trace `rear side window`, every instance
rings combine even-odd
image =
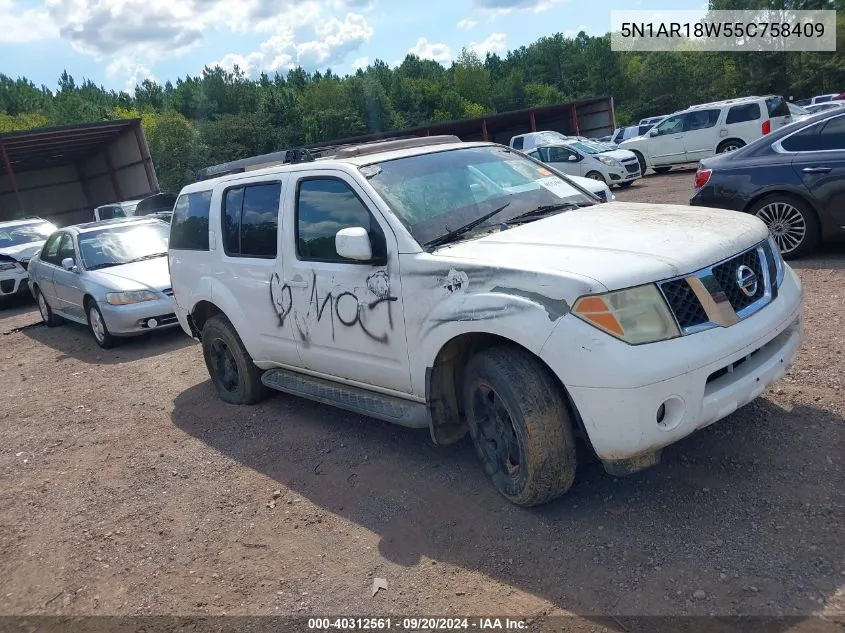
[[[513,146],[515,149],[522,150],[524,146],[524,137],[518,137],[514,139]]]
[[[171,222],[169,248],[179,250],[194,250],[209,251],[209,221],[211,194],[211,190],[180,195],[176,202]]]
[[[824,126],[820,134],[820,149],[825,150],[845,150],[845,116],[839,116],[829,120]]]
[[[227,190],[224,195],[222,220],[224,249],[227,255],[238,257],[275,258],[277,254],[278,228],[278,218],[281,190],[281,183],[268,183],[252,184]]]
[[[726,124],[739,123],[758,120],[761,118],[761,113],[759,105],[756,102],[743,105],[739,105],[731,107],[726,118]]]
[[[777,97],[766,99],[767,108],[769,117],[775,117],[788,116],[791,114],[787,103],[784,99]]]

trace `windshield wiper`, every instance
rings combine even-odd
[[[508,221],[508,224],[517,224],[526,221],[532,220],[554,212],[566,209],[577,209],[582,207],[577,203],[569,202],[551,205],[542,205],[532,210],[517,216]]]
[[[111,267],[123,265],[118,262],[107,262],[90,266],[87,267],[86,270],[91,271]]]
[[[506,202],[505,204],[459,228],[447,232],[447,233],[424,244],[427,247],[435,247],[449,242],[467,233],[506,208],[512,203]]]
[[[168,255],[167,251],[162,253],[157,253],[143,256],[133,259],[124,262],[125,264],[138,262],[156,258]]]

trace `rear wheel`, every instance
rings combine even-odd
[[[202,330],[202,343],[205,362],[212,381],[221,399],[231,404],[255,404],[268,396],[269,390],[261,381],[262,372],[253,362],[233,326],[223,315],[216,315],[207,321]]]
[[[664,166],[660,167],[654,167],[654,171],[658,174],[664,174],[670,171],[671,170],[671,166]]]
[[[37,303],[41,317],[47,327],[54,327],[61,324],[64,320],[54,314],[47,301],[40,289],[36,287],[35,291]]]
[[[535,358],[520,348],[509,346],[500,346],[481,351],[471,358],[464,371],[462,399],[471,437],[486,472],[499,492],[516,505],[531,506],[547,502],[565,493],[573,484],[577,460],[574,434],[568,409],[558,385],[545,367]]]
[[[733,151],[740,148],[746,144],[744,142],[738,139],[727,139],[719,144],[717,148],[717,153],[719,154],[728,152]]]
[[[813,209],[802,200],[787,194],[774,194],[765,197],[751,207],[750,212],[754,214],[765,223],[785,259],[796,258],[811,252],[817,247],[820,240],[820,232],[818,219]]]

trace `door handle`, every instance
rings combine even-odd
[[[812,174],[817,173],[829,173],[832,168],[828,167],[806,167],[802,169],[803,174],[804,173]]]

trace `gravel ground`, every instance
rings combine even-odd
[[[33,304],[25,301],[0,310],[0,385],[0,615],[292,614],[297,615],[513,615],[567,630],[640,630],[624,620],[633,615],[730,615],[845,616],[845,556],[843,486],[845,391],[845,247],[837,246],[794,264],[806,287],[807,341],[790,373],[756,402],[670,448],[659,466],[625,479],[610,478],[596,462],[580,465],[575,486],[562,500],[531,510],[515,508],[492,491],[467,441],[446,449],[432,446],[426,432],[407,430],[281,394],[255,407],[232,407],[219,402],[208,380],[199,346],[177,330],[131,341],[111,351],[100,350],[82,326],[43,327]],[[648,177],[616,195],[619,200],[688,203],[693,172]],[[387,580],[387,588],[371,595],[374,577]],[[598,615],[619,614],[610,624]],[[584,617],[554,620],[565,613]]]

